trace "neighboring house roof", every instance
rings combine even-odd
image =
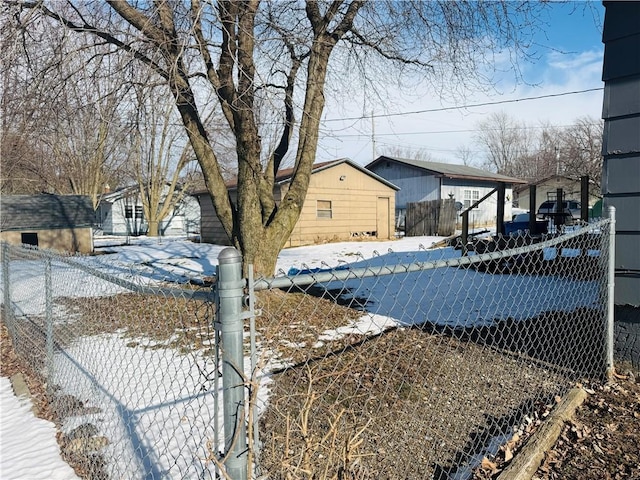
[[[340,159],[313,164],[311,173],[314,174],[328,169],[344,163],[347,164],[361,172],[395,190],[400,190],[400,188],[392,183],[371,171],[359,165],[347,158]],[[295,170],[294,168],[289,168],[278,171],[275,180],[275,184],[283,184],[288,183],[291,179]],[[230,190],[237,189],[237,177],[225,183]],[[207,189],[195,192],[194,195],[208,194]]]
[[[39,195],[3,195],[0,201],[0,231],[33,229],[35,230],[91,227],[95,221],[95,213],[89,196],[73,195],[58,195],[43,194]]]
[[[132,197],[136,197],[140,194],[140,189],[139,185],[135,184],[119,188],[103,195],[101,200],[106,202],[113,203],[123,198]],[[182,190],[182,185],[176,185],[175,191],[178,192]],[[167,182],[168,183],[165,184],[168,188],[171,184]]]
[[[364,168],[370,169],[380,162],[389,161],[407,165],[435,174],[437,176],[445,178],[496,182],[512,184],[523,184],[527,182],[516,178],[485,171],[474,167],[462,165],[400,158],[385,156],[380,156]]]
[[[513,190],[516,192],[520,192],[526,190],[529,186],[533,185],[537,186],[545,183],[552,180],[559,179],[568,181],[580,183],[580,180],[566,176],[554,174],[535,181],[530,181],[523,185],[519,185]]]
[[[122,187],[112,191],[103,195],[101,200],[107,202],[112,203],[122,198],[127,197],[134,196],[139,193],[139,189],[138,185],[132,185],[130,186]]]

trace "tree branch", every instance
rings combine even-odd
[[[17,2],[11,2],[11,4],[29,8],[38,9],[43,12],[46,16],[55,20],[70,30],[81,33],[88,33],[103,39],[108,43],[117,47],[133,55],[137,60],[141,61],[149,66],[163,78],[168,79],[168,73],[156,62],[136,49],[120,40],[113,35],[85,22],[80,25],[61,15],[48,9],[42,2],[27,2],[23,3]]]
[[[208,49],[208,46],[202,30],[202,8],[200,0],[192,0],[191,12],[194,34],[198,47],[200,53],[204,62],[206,70],[206,77],[217,93],[221,88],[221,83],[210,53]],[[221,100],[221,105],[225,118],[233,130],[234,122],[232,111],[229,103]]]

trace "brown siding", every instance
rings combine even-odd
[[[377,234],[378,198],[387,198],[389,207],[388,219],[389,223],[386,239],[394,236],[395,190],[365,173],[345,163],[343,163],[312,174],[306,199],[299,219],[286,246],[297,246],[337,240],[347,240]],[[200,195],[201,211],[201,238],[202,242],[226,245],[230,243],[215,213],[210,197],[206,195]],[[317,200],[331,201],[332,211],[331,218],[317,218]],[[288,188],[286,183],[275,195],[277,203]],[[230,193],[235,201],[235,192]]]
[[[395,208],[395,190],[347,164],[343,163],[312,175],[306,199],[299,219],[289,240],[288,246],[297,246],[339,240],[346,240],[367,236],[377,236],[377,212],[378,198],[389,198],[389,225],[387,238],[394,233],[393,221]],[[317,218],[317,200],[328,200],[332,202],[332,218]]]
[[[22,233],[37,233],[38,237],[38,247],[44,249],[49,249],[63,252],[82,253],[91,253],[93,250],[92,228],[78,228],[76,229],[33,230],[13,231],[8,231],[0,232],[0,240],[13,244],[20,245],[22,242]]]
[[[201,238],[201,242],[222,245],[232,245],[216,214],[211,197],[207,194],[197,195],[200,203],[201,215],[201,227],[200,232]],[[235,200],[235,192],[231,192],[231,197]]]

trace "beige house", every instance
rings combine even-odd
[[[342,241],[357,238],[391,239],[395,236],[394,226],[395,194],[399,188],[346,158],[314,165],[306,198],[298,221],[286,245],[290,247],[334,241]],[[216,215],[208,191],[195,192],[200,203],[201,211],[201,242],[228,245],[230,241]],[[277,202],[286,194],[293,169],[287,169],[278,173],[274,193]],[[229,184],[229,192],[233,202],[236,198],[235,184]]]
[[[89,253],[93,251],[93,225],[95,221],[95,213],[93,209],[91,200],[88,196],[72,195],[3,195],[0,201],[0,240],[17,245],[23,244],[45,249],[77,253]]]
[[[513,189],[514,199],[513,197],[514,205],[525,209],[529,209],[529,185],[536,185],[536,212],[544,201],[555,199],[558,187],[563,189],[563,198],[567,200],[573,200],[580,201],[581,197],[581,184],[580,179],[574,179],[560,175],[553,175],[535,182],[524,185],[518,185]],[[590,188],[589,203],[591,207],[600,197],[594,193],[592,188]]]

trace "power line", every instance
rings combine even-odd
[[[552,98],[598,91],[602,91],[603,87],[595,88],[551,94],[537,96],[525,97],[516,99],[504,100],[456,106],[427,109],[414,111],[373,115],[369,116],[349,117],[343,118],[325,119],[324,122],[361,120],[367,118],[385,118],[399,116],[438,112],[453,110],[461,110],[465,109],[497,105]]]
[[[393,136],[427,135],[436,134],[472,133],[487,130],[497,131],[501,129],[497,128],[491,128],[483,129],[477,128],[475,129],[441,130],[437,131],[402,132],[386,133],[376,133],[376,137]],[[550,125],[528,126],[508,127],[503,130],[531,130],[551,128],[568,128],[578,125],[576,124],[567,124],[565,125]],[[349,137],[371,137],[371,133],[345,134],[335,134],[334,132],[333,136],[342,138]],[[599,124],[591,123],[590,126],[596,126]]]

